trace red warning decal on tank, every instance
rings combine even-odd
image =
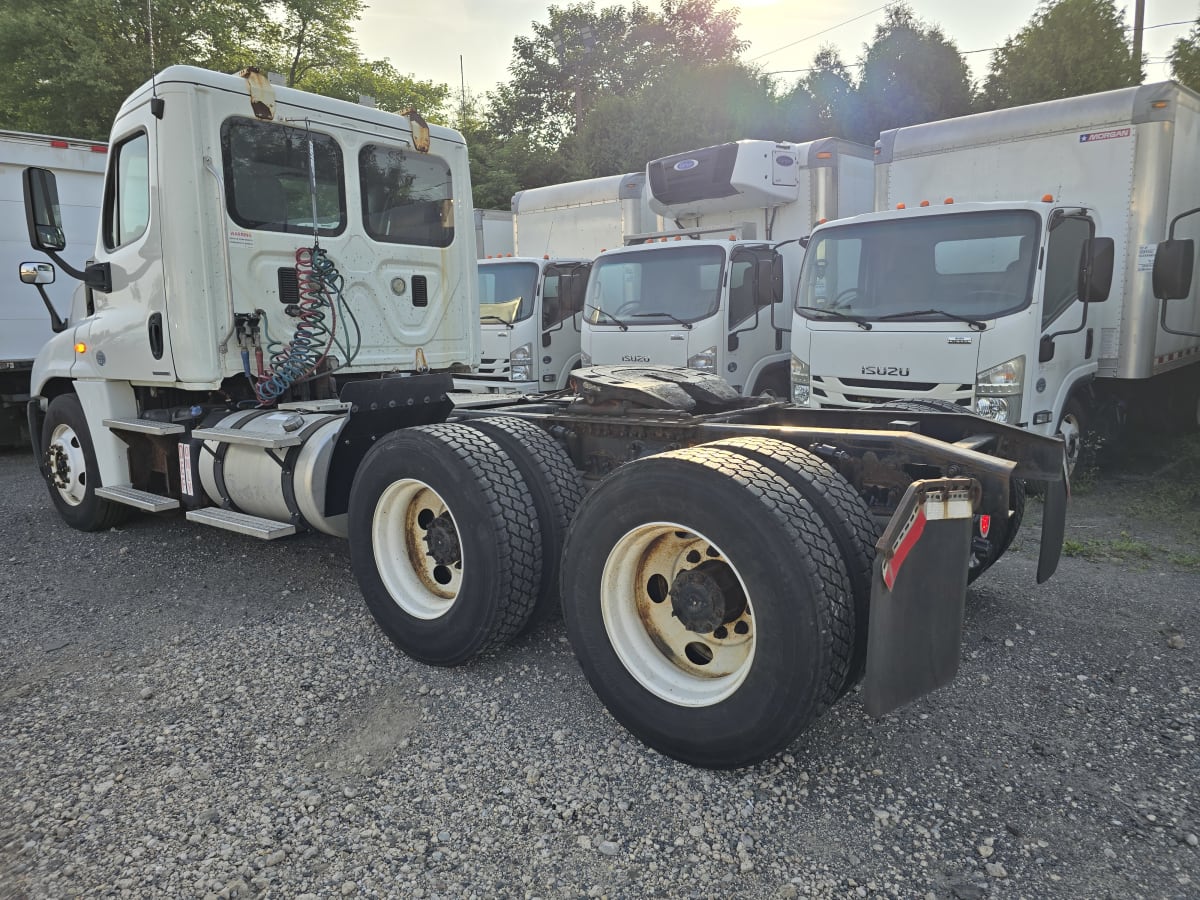
[[[1081,134],[1079,137],[1079,142],[1084,143],[1129,137],[1132,132],[1132,128],[1127,127],[1118,129]]]

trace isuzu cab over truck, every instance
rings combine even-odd
[[[10,275],[28,255],[28,238],[22,208],[22,171],[29,166],[41,166],[54,171],[61,187],[61,211],[68,228],[79,234],[95,234],[99,217],[99,202],[107,148],[105,143],[25,133],[0,131],[0,271]],[[29,399],[30,373],[35,355],[56,328],[64,328],[66,319],[83,317],[83,309],[72,309],[72,294],[76,285],[69,279],[50,283],[46,289],[50,307],[42,311],[21,297],[6,296],[0,316],[0,445],[26,446],[29,439],[25,426],[25,408]],[[27,290],[11,279],[6,294],[25,294]],[[43,262],[47,272],[54,271],[51,263]],[[75,254],[80,264],[87,254]]]
[[[517,192],[512,199],[515,252],[490,254],[479,265],[480,293],[481,359],[478,371],[455,379],[455,387],[460,390],[505,393],[537,393],[565,389],[570,372],[581,365],[581,298],[591,260],[605,248],[621,245],[627,234],[659,228],[660,221],[647,204],[644,172],[546,186]]]
[[[991,112],[884,132],[877,148],[875,214],[823,226],[815,231],[805,257],[792,338],[792,397],[799,405],[830,408],[860,408],[892,399],[959,405],[994,420],[1064,437],[1072,467],[1088,430],[1128,409],[1183,407],[1194,425],[1200,393],[1200,340],[1176,333],[1200,331],[1197,294],[1171,306],[1170,322],[1161,323],[1151,281],[1156,249],[1173,217],[1200,204],[1200,95],[1169,82]],[[1181,238],[1196,234],[1197,219],[1181,222]]]
[[[583,350],[585,364],[644,363],[687,367],[721,376],[743,394],[787,397],[792,295],[784,286],[795,286],[803,250],[800,242],[819,221],[870,211],[873,181],[870,148],[834,138],[799,144],[776,143],[762,140],[734,142],[657,159],[646,166],[652,209],[677,228],[677,232],[627,237],[628,248],[605,252],[596,262],[585,302]]]
[[[598,367],[574,372],[571,391],[520,404],[480,394],[456,409],[451,377],[478,362],[476,258],[467,152],[458,133],[408,118],[279,87],[252,69],[236,76],[172,66],[129,97],[114,123],[94,261],[74,273],[92,288],[92,311],[46,343],[34,366],[29,415],[37,458],[53,504],[66,523],[85,531],[112,527],[136,509],[271,540],[306,529],[348,538],[354,576],[378,625],[399,648],[427,664],[459,665],[519,634],[535,616],[562,607],[571,644],[592,686],[619,721],[654,748],[695,764],[725,768],[747,764],[781,750],[862,677],[867,709],[882,714],[953,679],[959,658],[965,587],[982,540],[992,562],[1015,535],[1021,509],[1010,499],[1023,478],[1047,483],[1038,579],[1050,577],[1061,550],[1066,500],[1061,442],[970,415],[893,409],[825,413],[737,395],[721,378],[685,369]],[[31,167],[23,175],[30,243],[57,262],[67,243],[53,172]],[[40,262],[27,262],[21,280],[41,288],[49,279]],[[985,535],[973,535],[972,521],[984,515],[993,522]]]

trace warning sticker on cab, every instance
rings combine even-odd
[[[230,230],[228,234],[228,240],[231,245],[245,246],[254,247],[254,236],[252,232],[244,230]]]
[[[1104,131],[1081,134],[1079,137],[1079,143],[1085,143],[1129,137],[1132,132],[1131,128],[1127,127],[1125,128],[1115,129]]]

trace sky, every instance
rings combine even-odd
[[[480,96],[507,79],[515,36],[531,33],[531,22],[546,20],[549,5],[568,6],[572,0],[438,0],[432,3],[409,0],[370,0],[356,32],[361,50],[370,59],[386,58],[403,74],[460,88],[460,57],[467,90]],[[779,73],[780,84],[789,88],[802,73],[788,71],[807,68],[822,43],[835,44],[848,64],[855,62],[884,16],[884,0],[720,0],[718,7],[740,9],[738,37],[751,42],[742,59],[762,66],[764,72]],[[961,52],[996,47],[1026,24],[1039,5],[1038,0],[907,0],[920,19],[940,26]],[[1147,82],[1170,78],[1169,64],[1162,62],[1174,40],[1189,33],[1189,24],[1145,30],[1143,51],[1152,59],[1146,68]],[[1145,26],[1174,22],[1194,22],[1200,13],[1199,0],[1146,0]],[[976,80],[983,80],[991,53],[967,53],[966,58]],[[1126,24],[1132,26],[1134,2],[1126,5]],[[658,0],[644,0],[651,9],[661,8]],[[618,4],[597,0],[598,8]]]

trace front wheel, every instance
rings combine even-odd
[[[42,431],[42,446],[44,450],[42,470],[47,482],[52,501],[60,515],[70,526],[83,531],[97,531],[115,527],[126,519],[130,509],[95,496],[95,491],[100,485],[96,455],[85,415],[76,394],[62,394],[49,403]]]
[[[701,446],[650,457],[624,465],[585,499],[570,529],[562,565],[564,612],[569,639],[588,681],[614,717],[649,746],[690,764],[722,769],[749,765],[784,749],[836,699],[851,664],[853,604],[845,567],[821,517],[791,489],[787,481],[760,462],[735,452]]]

